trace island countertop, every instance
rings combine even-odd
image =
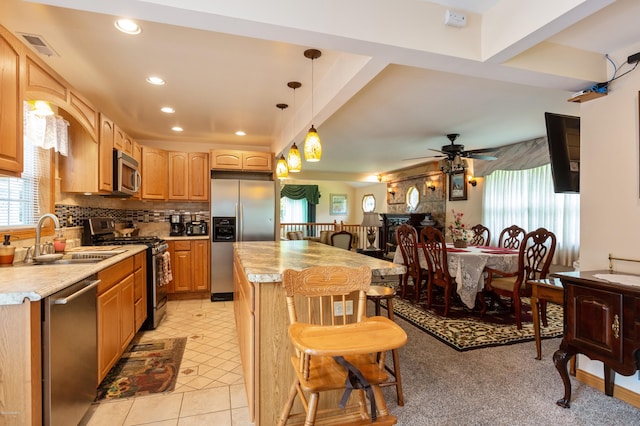
[[[282,282],[282,272],[287,269],[301,270],[309,267],[326,265],[347,266],[370,266],[373,275],[398,275],[406,272],[405,266],[328,245],[306,240],[289,240],[283,241],[234,242],[234,252],[241,261],[244,272],[250,282],[259,283],[265,283]]]
[[[4,267],[0,269],[0,275],[3,279],[0,283],[0,305],[22,304],[26,299],[33,301],[37,301],[65,288],[129,257],[147,249],[146,245],[127,245],[114,247],[101,246],[95,247],[85,246],[70,250],[79,252],[86,251],[97,251],[114,248],[125,251],[96,263],[56,264],[28,265],[19,263],[13,266]]]

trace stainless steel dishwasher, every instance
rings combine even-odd
[[[43,347],[43,419],[45,425],[75,425],[79,423],[96,396],[97,378],[97,317],[96,300],[98,280],[93,276],[70,286],[46,298],[43,305],[44,312],[42,325]]]

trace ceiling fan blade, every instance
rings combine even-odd
[[[465,153],[485,153],[494,152],[499,148],[484,148],[482,149],[474,149],[465,151]]]
[[[447,157],[444,155],[434,155],[432,156],[427,156],[410,158],[406,158],[401,160],[402,161],[417,160],[421,159],[440,158]]]
[[[429,150],[433,151],[438,152],[445,155],[446,157],[447,153],[445,152],[440,150],[434,149],[429,148]]]
[[[467,152],[462,155],[462,156],[467,158],[485,160],[491,161],[499,159],[497,157],[473,153],[474,152]]]

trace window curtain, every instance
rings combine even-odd
[[[546,137],[534,139],[504,146],[486,154],[488,155],[495,156],[498,160],[491,161],[473,160],[473,172],[474,176],[481,177],[487,176],[497,170],[524,170],[539,167],[550,162],[547,139]]]
[[[306,198],[309,203],[315,205],[319,203],[320,193],[317,185],[286,185],[281,188],[281,198],[286,197],[294,200],[298,200]]]
[[[483,198],[483,222],[491,231],[497,240],[500,232],[507,227],[515,224],[523,228],[528,232],[543,227],[551,231],[556,235],[557,241],[555,254],[552,263],[570,266],[578,259],[579,251],[580,205],[579,194],[557,194],[553,192],[553,187],[550,163],[533,169],[516,171],[498,170],[486,176]]]
[[[23,116],[24,126],[24,139],[34,146],[46,149],[52,148],[57,152],[64,156],[68,156],[68,129],[69,123],[61,117],[52,115],[48,116],[35,115],[33,107],[28,102],[24,102],[24,112]]]

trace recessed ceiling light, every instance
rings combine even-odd
[[[178,126],[174,126],[173,128],[172,126],[172,130],[176,132],[182,132],[183,130],[183,128]]]
[[[168,114],[172,114],[175,113],[175,109],[171,107],[163,107],[162,106],[161,111]]]
[[[123,18],[118,20],[113,24],[118,30],[124,33],[134,35],[141,33],[141,27],[137,23],[129,19]]]
[[[238,131],[234,133],[238,136],[244,136],[247,134],[243,131]]]
[[[155,76],[150,76],[146,78],[146,80],[147,82],[154,85],[164,85],[165,83],[165,82],[162,78]]]

